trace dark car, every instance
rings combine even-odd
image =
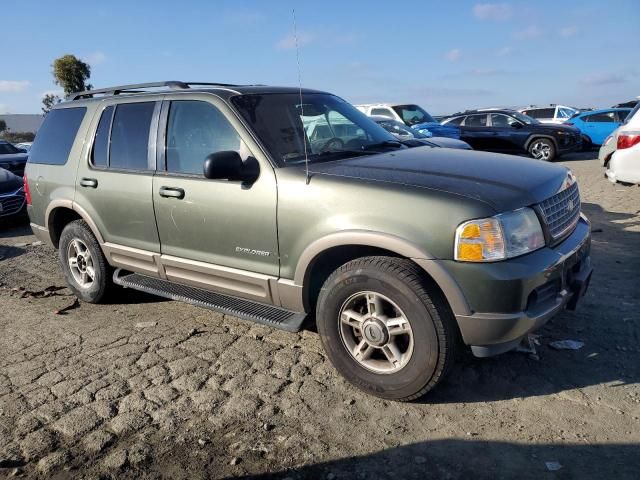
[[[23,175],[28,156],[28,154],[8,142],[0,140],[0,168],[7,170],[17,175],[21,176]]]
[[[405,125],[405,124],[399,121],[391,119],[385,116],[370,116],[371,119],[381,126],[408,147],[430,146],[459,149],[472,150],[471,146],[467,143],[461,140],[447,137],[433,137],[422,133]]]
[[[25,196],[23,188],[23,179],[7,170],[0,168],[0,219],[25,212]]]
[[[465,111],[454,115],[444,121],[445,125],[458,126],[461,130],[461,139],[467,142],[476,150],[515,154],[526,153],[537,159],[551,161],[563,154],[580,150],[582,146],[581,132],[573,127],[557,124],[543,124],[536,120],[513,110],[505,109],[486,109]]]

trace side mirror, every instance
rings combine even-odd
[[[218,179],[239,180],[243,180],[243,162],[238,152],[236,151],[220,151],[207,156],[204,162],[203,171],[205,178],[210,179]]]
[[[523,127],[524,125],[520,122],[515,122],[511,124],[511,126],[512,128],[519,129]]]

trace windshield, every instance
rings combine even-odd
[[[0,143],[0,154],[11,154],[20,153],[19,150],[14,147],[10,144],[6,143]]]
[[[417,105],[410,104],[408,105],[402,105],[394,106],[393,108],[406,124],[410,126],[423,123],[437,123],[430,114],[423,109]]]
[[[250,94],[233,97],[232,102],[253,129],[277,163],[281,166],[304,163],[305,159],[305,149],[310,163],[337,159],[372,153],[372,149],[403,148],[394,137],[350,104],[333,95],[319,93],[303,94],[301,103],[299,93],[289,94]]]
[[[384,120],[382,121],[376,122],[386,130],[397,138],[404,140],[404,139],[417,138],[423,139],[424,138],[429,138],[428,136],[412,128],[408,127],[404,124],[398,121],[392,120]]]
[[[541,123],[538,120],[523,114],[519,112],[509,112],[511,116],[528,125],[532,125]]]

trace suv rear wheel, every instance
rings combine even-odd
[[[325,351],[337,370],[349,381],[367,393],[391,400],[408,401],[419,397],[431,390],[444,376],[453,362],[457,332],[448,306],[438,293],[428,286],[419,267],[408,260],[390,257],[364,257],[347,263],[336,270],[326,281],[319,295],[317,307],[317,325]]]
[[[536,159],[541,160],[548,161],[552,161],[556,156],[556,151],[554,143],[550,140],[545,138],[535,138],[531,143],[528,150],[531,156]]]
[[[83,220],[75,220],[65,226],[60,237],[59,248],[59,259],[66,282],[80,300],[91,303],[100,303],[111,283],[111,269],[106,261],[98,243],[88,226]]]

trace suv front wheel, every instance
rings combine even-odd
[[[66,282],[80,300],[90,303],[100,303],[111,284],[111,269],[106,260],[96,239],[84,220],[75,220],[66,225],[60,237],[59,248],[59,259]]]
[[[445,375],[453,362],[457,331],[448,306],[435,289],[429,286],[418,266],[409,260],[391,257],[364,257],[347,263],[336,270],[325,282],[320,293],[316,311],[318,330],[327,355],[339,372],[349,381],[367,393],[391,400],[408,401],[422,396],[434,387]]]
[[[534,158],[539,160],[548,161],[552,161],[556,156],[556,151],[554,143],[550,139],[544,138],[535,138],[531,143],[528,150],[530,155]]]

